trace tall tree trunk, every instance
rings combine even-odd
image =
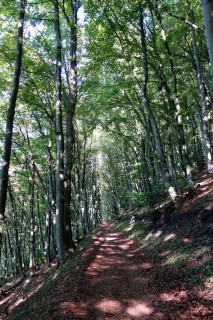
[[[52,170],[51,160],[51,156],[49,153],[48,160],[48,167],[47,186],[47,196],[49,205],[47,209],[46,210],[45,231],[45,250],[46,260],[47,264],[49,264],[51,260],[51,253],[50,249],[51,245],[51,239],[52,221],[55,204],[53,193],[52,178],[52,174],[51,170]]]
[[[38,224],[40,235],[40,241],[43,252],[44,252],[45,248],[45,245],[43,233],[42,221],[41,216],[42,218],[42,212],[40,210],[40,198],[38,192],[37,194],[37,206],[38,220]]]
[[[61,71],[62,67],[62,44],[60,28],[59,11],[58,0],[53,0],[54,5],[55,25],[56,40],[57,44],[56,59],[56,74],[55,78],[56,88],[56,133],[56,145],[57,153],[56,158],[57,162],[56,173],[56,242],[60,264],[64,264],[66,255],[65,254],[64,231],[64,225],[63,223],[64,219],[63,215],[64,209],[64,203],[63,199],[64,193],[64,138],[63,134],[62,113],[62,95],[61,91],[62,87]]]
[[[205,158],[205,161],[207,165],[208,172],[212,172],[213,171],[213,167],[211,153],[211,147],[208,134],[208,117],[207,113],[208,111],[209,97],[206,95],[205,90],[201,67],[199,58],[197,44],[195,30],[192,23],[191,27],[192,41],[192,42],[194,54],[194,58],[196,66],[196,69],[199,87],[201,100],[201,106],[202,128],[203,142]],[[189,15],[192,20],[193,24],[194,22],[194,16],[190,6],[190,1],[188,0],[189,10]],[[213,54],[213,46],[212,47],[212,56]],[[213,31],[212,33],[212,38],[213,36]],[[212,9],[213,9],[213,5],[212,4]],[[212,45],[213,45],[213,41],[212,40]],[[213,64],[213,59],[212,62]]]
[[[13,213],[13,228],[15,239],[15,246],[16,246],[15,250],[15,254],[16,268],[18,268],[18,270],[20,277],[24,278],[25,276],[25,274],[23,268],[22,257],[21,252],[21,248],[18,231],[17,218],[17,210],[14,197],[13,196],[11,187],[10,184],[8,188],[9,194],[9,196]]]
[[[7,113],[6,127],[6,131],[4,145],[4,150],[3,157],[2,161],[3,163],[1,171],[0,186],[0,248],[1,248],[3,229],[3,227],[5,212],[7,194],[8,182],[8,177],[10,162],[12,145],[13,127],[14,118],[17,98],[18,94],[20,77],[21,72],[22,60],[23,35],[23,31],[25,12],[25,0],[20,0],[20,7],[18,29],[17,45],[16,54],[16,61],[14,75],[13,83],[13,87],[11,92],[9,105]]]
[[[211,0],[201,0],[202,10],[203,20],[205,36],[207,45],[210,62],[210,73],[212,89],[213,89],[213,1]]]
[[[31,176],[29,179],[29,191],[30,197],[29,195],[30,211],[30,274],[32,275],[35,271],[36,267],[35,256],[35,220],[34,211],[35,193],[35,172],[33,162],[32,165],[33,171]]]
[[[78,6],[76,0],[70,0],[71,12],[71,17],[69,18],[66,13],[64,6],[63,8],[63,12],[66,18],[70,28],[70,72],[67,76],[68,83],[69,89],[69,93],[66,114],[66,133],[65,156],[65,170],[64,175],[65,179],[64,198],[64,215],[65,237],[65,242],[67,247],[74,247],[74,244],[72,236],[71,221],[71,175],[73,166],[74,158],[74,149],[75,139],[74,130],[74,126],[73,122],[77,99],[77,18]]]
[[[4,249],[4,275],[5,283],[7,283],[8,275],[8,256],[7,243],[7,239],[8,238],[4,237],[4,245],[3,243]]]

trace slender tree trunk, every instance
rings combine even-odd
[[[51,159],[48,159],[49,163],[48,162],[48,167],[47,186],[47,192],[48,192],[47,196],[49,204],[49,206],[46,210],[45,229],[45,252],[46,260],[47,264],[49,264],[51,260],[50,245],[51,247],[51,232],[52,228],[51,224],[52,220],[52,213],[53,209],[52,209],[54,205],[53,200],[52,180],[51,173]]]
[[[33,164],[32,162],[33,173],[32,171],[31,181],[29,181],[29,191],[30,197],[29,195],[30,209],[30,274],[32,274],[34,273],[36,268],[35,257],[35,220],[34,211],[35,193],[35,173]]]
[[[45,245],[43,233],[42,223],[41,216],[40,208],[40,204],[39,200],[40,201],[39,195],[37,192],[37,206],[38,220],[38,224],[40,235],[40,241],[43,252],[44,252],[45,248]]]
[[[4,248],[4,275],[5,283],[7,283],[8,277],[8,256],[7,243],[7,239],[8,238],[4,237],[4,246],[3,244]]]
[[[205,35],[208,51],[210,62],[210,73],[212,89],[213,89],[213,1],[211,0],[201,0],[202,9],[203,19],[204,29]]]
[[[46,241],[45,239],[46,256],[47,260],[51,261],[50,249],[51,245],[51,239],[52,241],[52,245],[55,251],[56,251],[55,239],[56,231],[56,200],[55,187],[53,181],[55,181],[55,175],[53,163],[53,159],[51,149],[51,145],[50,142],[48,147],[47,145],[48,163],[48,186],[49,212],[47,213],[46,222]]]
[[[207,165],[208,172],[212,172],[213,171],[213,167],[211,153],[211,147],[208,134],[208,117],[207,112],[208,114],[209,97],[206,95],[205,90],[201,67],[199,58],[195,31],[193,25],[191,25],[192,43],[193,47],[195,64],[196,64],[196,69],[199,87],[201,100],[201,107],[202,125],[203,145],[204,147],[205,161]],[[190,6],[190,1],[188,0],[189,10],[190,10],[189,14],[192,21],[194,24],[194,18],[193,13]],[[212,58],[213,56],[213,40],[212,42]],[[212,15],[213,13],[213,4],[212,6]],[[212,38],[213,36],[213,28],[212,30]],[[213,59],[212,62],[213,64]]]
[[[12,146],[13,126],[16,104],[18,94],[20,77],[21,72],[22,60],[23,35],[23,31],[25,12],[25,0],[20,0],[20,7],[18,29],[17,45],[16,56],[16,61],[14,75],[13,83],[13,87],[11,92],[9,105],[7,113],[6,127],[6,131],[4,144],[3,163],[1,171],[0,184],[0,248],[1,248],[3,229],[3,227],[5,212],[7,194],[8,182],[8,177],[10,162]]]
[[[8,228],[6,232],[7,236],[7,241],[10,254],[10,260],[11,270],[11,274],[13,277],[16,273],[15,274],[16,265],[16,261],[15,250],[12,245],[11,242],[12,238],[12,234],[10,233],[9,232]]]
[[[56,145],[57,153],[56,157],[57,161],[56,174],[56,242],[60,264],[64,264],[66,259],[65,251],[64,234],[64,223],[63,225],[64,217],[63,215],[64,211],[64,203],[63,199],[64,193],[64,141],[62,119],[62,95],[61,91],[62,85],[61,73],[62,65],[62,44],[60,28],[59,11],[58,0],[53,0],[54,5],[55,23],[55,28],[57,47],[56,56],[56,74],[55,78],[56,86],[56,124],[57,138]]]
[[[21,249],[19,237],[18,231],[17,220],[17,210],[14,198],[12,192],[10,185],[8,188],[10,201],[11,203],[13,214],[13,228],[15,239],[15,254],[16,266],[16,270],[18,267],[18,271],[21,277],[24,278],[25,276],[25,274],[23,268],[22,262]]]

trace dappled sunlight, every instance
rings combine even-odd
[[[184,313],[183,314],[183,319],[212,319],[212,312],[210,315],[209,309],[208,307],[201,305],[197,303],[197,304],[189,306],[189,309]],[[189,317],[190,315],[190,318]]]
[[[54,281],[57,277],[59,273],[60,272],[56,272],[53,276],[52,278]]]
[[[177,196],[177,194],[174,187],[170,186],[168,190],[169,194],[169,195],[172,201],[173,200],[174,201]]]
[[[132,230],[134,226],[134,223],[131,223],[127,229],[126,227],[126,230],[127,232]]]
[[[191,265],[198,268],[203,266],[206,263],[212,261],[212,250],[208,247],[204,246],[202,247],[197,249],[195,253],[195,256],[196,260],[191,261]]]
[[[158,230],[158,231],[154,233],[152,232],[149,233],[144,239],[144,241],[153,240],[154,238],[154,240],[160,237],[163,233],[163,231],[162,230]]]
[[[211,279],[209,278],[204,285],[205,289],[205,293],[195,290],[193,292],[194,305],[190,305],[191,293],[186,289],[178,276],[178,272],[173,273],[171,266],[177,264],[181,261],[190,260],[187,256],[180,252],[171,250],[170,245],[181,244],[185,246],[191,245],[186,238],[177,239],[175,233],[162,234],[162,231],[152,233],[152,237],[158,245],[160,259],[156,260],[150,257],[138,247],[136,247],[132,240],[124,236],[122,232],[115,232],[114,228],[105,225],[98,233],[100,237],[93,237],[93,244],[84,251],[81,255],[81,261],[75,268],[72,273],[63,279],[62,283],[58,284],[57,289],[53,288],[54,293],[60,297],[57,307],[52,303],[49,309],[47,318],[54,319],[97,320],[127,320],[170,319],[172,314],[173,319],[179,319],[180,314],[189,319],[188,314],[204,314],[206,318],[209,314],[208,308],[205,305],[206,301],[211,301]],[[203,246],[197,249],[197,259],[210,255],[210,250],[208,246]],[[19,304],[23,301],[22,297],[17,300]],[[168,263],[170,265],[165,268]]]
[[[39,274],[35,274],[36,278],[34,280],[33,287],[32,284],[32,278],[28,278],[19,284],[13,293],[13,289],[10,294],[6,297],[0,301],[0,305],[2,305],[8,302],[8,307],[6,311],[11,312],[17,307],[24,303],[27,299],[29,299],[42,289],[45,283],[45,279],[38,273]]]
[[[161,300],[166,302],[169,301],[178,301],[178,302],[182,300],[180,299],[185,299],[187,296],[187,292],[185,291],[181,291],[179,292],[162,293],[160,296],[160,298]]]
[[[106,241],[111,240],[116,240],[118,238],[116,237],[106,237]]]
[[[162,230],[158,230],[157,232],[153,234],[153,239],[158,239],[156,238],[160,237],[160,235],[164,232]]]
[[[145,272],[153,267],[152,263],[143,260],[139,264],[132,262],[138,258],[139,249],[135,247],[133,241],[124,237],[122,233],[108,233],[104,242],[93,239],[96,246],[96,252],[95,259],[91,261],[86,269],[84,274],[86,278],[85,282],[90,284],[90,288],[81,289],[81,293],[77,288],[78,295],[86,294],[90,297],[84,304],[74,300],[61,304],[63,311],[63,315],[72,314],[75,319],[81,318],[90,319],[113,319],[117,316],[121,319],[142,319],[152,314],[154,309],[148,302],[139,298],[144,284],[148,284],[149,278],[139,275],[140,271],[144,270]],[[95,298],[96,290],[100,290],[102,288],[98,299]],[[97,317],[96,313],[104,315]],[[103,235],[99,234],[100,238]]]
[[[96,241],[95,240],[94,245],[100,245],[102,243],[100,241]]]
[[[204,299],[212,302],[213,300],[213,296],[212,292],[213,288],[213,275],[210,277],[206,278],[204,282],[203,283],[203,287],[202,290],[201,290],[197,292],[197,296],[201,299]],[[203,289],[204,287],[205,289],[204,291]]]
[[[137,301],[133,301],[135,300],[131,301],[130,305],[127,309],[126,311],[129,315],[142,319],[139,317],[146,315],[150,315],[152,314],[154,309],[152,307],[151,308],[149,304],[139,300]]]
[[[158,254],[162,257],[164,257],[170,254],[171,254],[171,250],[167,249],[169,250],[166,250]]]
[[[213,178],[211,177],[210,177],[206,179],[200,182],[199,181],[198,195],[198,199],[203,198],[201,197],[208,195],[211,191],[212,193],[212,188]]]
[[[115,244],[107,244],[109,243],[105,244],[103,243],[101,247],[102,247],[101,250],[106,250],[103,248],[107,248],[105,247],[109,248],[112,247],[110,248],[114,248],[118,246]]]
[[[21,287],[25,288],[29,283],[30,281],[30,277],[28,280],[27,278],[24,282],[23,286]]]
[[[202,246],[202,247],[197,249],[196,251],[196,255],[197,257],[201,257],[202,255],[207,253],[208,255],[208,253],[211,254],[211,249],[210,248],[206,246]]]
[[[123,310],[122,306],[120,302],[115,300],[111,300],[107,298],[105,298],[96,304],[95,307],[101,311],[101,312],[110,313],[119,313]]]
[[[117,246],[121,249],[125,249],[123,250],[129,249],[129,244],[124,244],[126,245],[121,245]]]
[[[12,301],[12,300],[15,296],[15,294],[13,294],[9,295],[8,297],[6,297],[0,301],[0,307],[3,303],[4,304],[8,302]]]
[[[180,264],[180,261],[183,261],[188,258],[188,254],[186,253],[181,253],[178,252],[174,253],[167,257],[166,261],[163,263],[166,265],[173,265],[178,263],[179,262]]]
[[[192,243],[192,240],[187,238],[183,238],[181,239],[184,244],[187,244]]]
[[[169,240],[174,239],[176,236],[176,234],[172,233],[165,236],[167,237],[164,238],[164,242],[168,241]]]
[[[141,262],[141,266],[140,264],[141,268],[146,269],[151,269],[153,266],[154,265],[148,262],[143,262],[142,264]]]

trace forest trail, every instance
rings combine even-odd
[[[75,295],[72,300],[67,301],[62,304],[63,312],[63,316],[72,319],[121,319],[125,320],[130,319],[141,319],[151,314],[153,310],[150,303],[152,299],[151,295],[146,293],[146,286],[148,278],[139,264],[139,251],[131,240],[125,237],[123,233],[111,226],[106,224],[101,226],[100,230],[96,234],[94,238],[93,249],[93,258],[90,263],[84,274],[84,278],[75,288]],[[148,263],[142,263],[146,270],[152,266]]]
[[[61,284],[55,288],[47,298],[45,312],[38,317],[41,319],[103,320],[162,319],[212,319],[211,302],[201,297],[198,292],[187,290],[181,282],[181,274],[175,273],[159,266],[152,258],[145,255],[140,248],[136,246],[132,240],[112,226],[107,224],[102,224],[93,237],[93,242],[83,253],[79,264]]]

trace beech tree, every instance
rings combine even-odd
[[[56,142],[57,149],[57,153],[56,160],[57,158],[56,181],[56,217],[55,221],[56,227],[56,240],[59,258],[62,265],[65,261],[65,247],[63,230],[64,230],[63,220],[64,216],[64,138],[62,120],[62,81],[61,77],[62,63],[62,43],[60,27],[59,12],[59,8],[58,1],[54,0],[55,24],[56,41],[57,45],[56,56],[56,74],[55,78],[56,88],[56,134],[57,144]]]
[[[0,182],[0,250],[1,248],[3,228],[7,195],[8,181],[8,175],[10,164],[11,153],[12,147],[13,127],[15,112],[17,98],[18,94],[20,78],[22,64],[23,34],[24,23],[25,11],[25,0],[20,0],[20,7],[18,25],[17,46],[16,53],[15,72],[14,70],[13,87],[10,95],[9,108],[8,106],[6,125],[6,132],[4,142],[4,151],[2,159],[2,164]]]
[[[212,88],[213,88],[213,5],[212,1],[206,0],[201,0],[202,7],[203,19],[204,29],[205,35],[208,51],[210,63],[210,72]]]
[[[72,236],[71,221],[71,176],[74,160],[74,145],[75,141],[74,124],[74,117],[77,101],[77,16],[80,5],[79,1],[75,0],[70,1],[70,13],[67,12],[64,3],[62,9],[68,25],[70,34],[69,35],[70,39],[69,40],[70,51],[67,58],[70,62],[67,66],[66,70],[66,74],[68,89],[68,95],[66,109],[66,131],[65,160],[65,164],[64,177],[65,181],[64,198],[65,199],[64,206],[64,214],[65,236],[65,241],[67,246],[74,247]]]

